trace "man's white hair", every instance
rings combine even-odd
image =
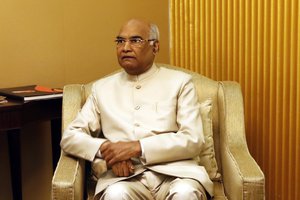
[[[148,38],[153,39],[154,39],[158,41],[159,41],[159,30],[156,24],[150,24],[150,31],[149,35],[150,37]]]

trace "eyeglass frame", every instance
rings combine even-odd
[[[119,36],[118,35],[114,41],[116,44],[117,48],[124,46],[126,42],[128,42],[130,46],[136,47],[140,47],[142,46],[144,42],[154,42],[158,40],[156,39],[143,39],[142,37],[138,36],[133,36],[129,38],[126,38],[128,39]],[[153,45],[152,43],[151,45]],[[133,42],[134,41],[136,42]]]

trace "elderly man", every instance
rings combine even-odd
[[[95,198],[115,200],[116,199],[177,199],[181,200],[204,199],[213,195],[213,186],[204,167],[198,165],[193,159],[201,150],[204,139],[197,95],[190,75],[177,71],[157,66],[154,62],[155,57],[159,49],[159,32],[156,25],[137,19],[130,19],[121,29],[115,41],[116,43],[118,62],[124,70],[120,72],[96,81],[93,85],[91,94],[76,118],[65,131],[61,143],[62,149],[68,153],[92,162],[96,159],[102,159],[106,161],[107,171],[98,177],[98,182],[96,187]],[[100,137],[92,137],[96,132]]]

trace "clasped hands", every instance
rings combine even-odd
[[[106,141],[101,145],[100,149],[102,157],[106,162],[108,167],[111,167],[113,172],[116,176],[127,176],[125,177],[132,175],[134,172],[134,166],[131,160],[131,158],[136,157],[140,157],[141,155],[141,147],[139,141],[122,142],[118,142],[114,143],[109,141]]]

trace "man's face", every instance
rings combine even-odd
[[[149,37],[150,28],[148,24],[140,21],[132,20],[122,27],[118,36],[116,40],[121,42],[117,45],[117,53],[118,61],[121,67],[129,74],[133,75],[137,75],[142,73],[146,71],[152,66],[155,56],[154,50],[156,51],[153,46],[149,44],[153,42],[148,41]]]

